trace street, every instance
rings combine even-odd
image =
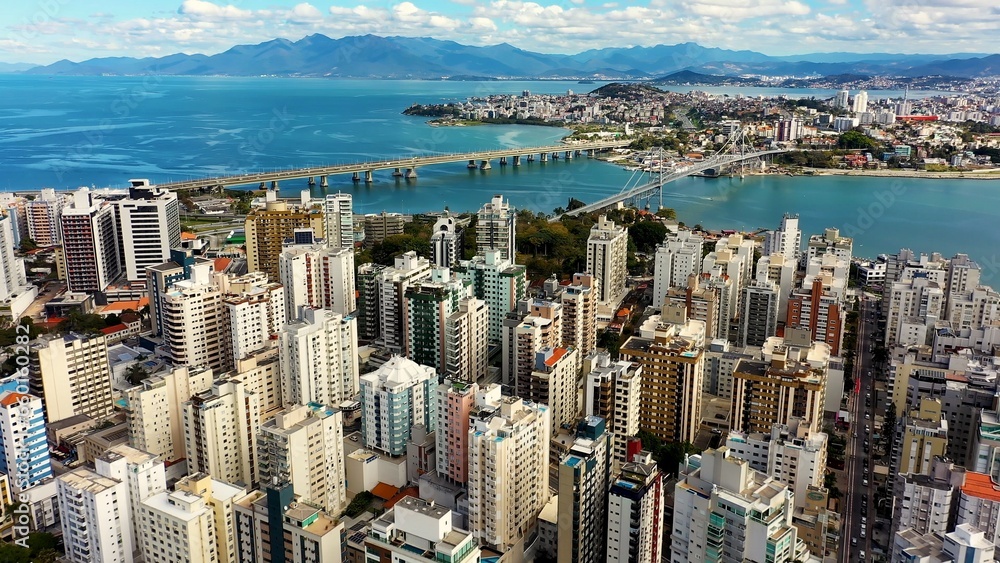
[[[875,515],[874,496],[876,484],[873,477],[875,461],[873,456],[876,414],[875,406],[879,404],[875,386],[872,362],[875,338],[878,325],[875,301],[862,295],[858,326],[857,353],[853,377],[856,382],[848,400],[848,410],[852,418],[848,438],[845,466],[847,481],[842,514],[842,545],[840,556],[842,562],[872,560],[872,552]]]

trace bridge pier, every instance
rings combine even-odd
[[[540,162],[542,162],[543,163],[548,161],[548,153],[541,153],[540,156]]]
[[[475,160],[474,159],[470,159],[466,168],[473,169],[477,168],[477,165]]]
[[[489,159],[481,161],[481,162],[479,166],[480,170],[489,170],[491,169],[491,165]]]
[[[320,176],[320,187],[323,188],[327,188],[329,185],[328,181],[328,177],[324,175],[325,176]]]
[[[527,161],[530,162],[534,162],[535,160],[534,154],[529,154],[527,157]]]
[[[259,190],[265,190],[266,188],[267,187],[265,182],[261,182],[258,187]]]
[[[586,151],[586,156],[589,158],[593,158],[595,154],[595,151],[592,149],[590,149]]]
[[[396,167],[398,168],[395,168],[392,174],[393,177],[402,177],[403,175],[400,168]]]
[[[551,155],[552,160],[558,160],[559,158],[559,153],[557,152],[553,152]]]
[[[366,170],[364,174],[364,181],[369,184],[373,183],[373,170]]]
[[[574,157],[575,156],[581,156],[582,152],[578,149],[574,151],[575,153]]]
[[[516,167],[520,166],[520,155],[514,155],[512,160],[512,166]]]
[[[564,158],[567,160],[571,160],[573,157],[573,151],[569,150],[568,149],[565,153]]]
[[[411,167],[406,169],[405,176],[406,179],[416,179],[417,177],[416,168]]]
[[[499,163],[501,166],[505,166],[508,164],[507,159],[507,157],[503,156],[505,157],[501,157]]]
[[[276,191],[279,190],[279,182],[276,180],[272,181],[271,181],[270,185],[271,189]]]
[[[354,172],[352,176],[352,180],[356,183],[360,181],[360,177],[359,172]]]
[[[316,185],[315,177],[311,176],[309,176],[307,181],[309,186],[312,187]]]

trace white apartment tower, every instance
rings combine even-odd
[[[303,308],[301,320],[289,322],[280,335],[280,361],[282,376],[282,394],[286,403],[315,403],[339,406],[345,401],[354,400],[359,390],[359,370],[357,348],[357,321],[352,317],[347,317],[322,309]]]
[[[91,293],[103,291],[122,274],[122,260],[120,255],[119,236],[114,206],[109,202],[98,199],[91,201],[89,189],[82,188],[73,194],[73,205],[63,210],[60,223],[63,248],[63,261],[67,277],[67,284],[70,291]]]
[[[326,195],[324,203],[325,238],[328,245],[332,248],[354,249],[354,228],[352,202],[352,194],[339,193]]]
[[[227,371],[232,365],[230,345],[231,336],[226,330],[225,310],[222,303],[222,294],[214,279],[211,262],[193,264],[190,279],[174,283],[160,297],[163,338],[169,357],[174,365],[208,366],[217,372]]]
[[[853,100],[852,112],[859,114],[867,112],[868,108],[868,93],[864,90],[860,90],[855,96]]]
[[[641,452],[623,466],[621,470],[612,480],[609,493],[607,522],[607,562],[638,563],[659,563],[661,559],[664,521],[664,492],[663,475],[649,452]]]
[[[20,493],[53,477],[46,432],[47,428],[42,406],[42,401],[39,397],[17,392],[14,384],[14,389],[0,392],[0,478],[7,479],[10,489],[15,493]]]
[[[522,538],[528,537],[537,523],[537,517],[549,499],[549,441],[551,437],[551,421],[549,407],[515,397],[501,397],[497,388],[493,396],[478,396],[468,425],[468,470],[470,477],[468,484],[469,506],[469,527],[482,545],[487,545],[502,552],[508,550]]]
[[[96,471],[99,475],[117,480],[126,484],[128,499],[126,506],[126,521],[130,524],[132,536],[137,543],[142,536],[139,524],[140,503],[151,496],[166,490],[166,480],[164,463],[155,455],[136,449],[124,444],[119,444],[106,451],[94,460]]]
[[[286,245],[279,256],[279,267],[280,281],[285,289],[286,308],[290,318],[296,318],[303,307],[323,308],[345,316],[354,312],[357,308],[355,292],[354,265],[354,248],[342,248],[318,244],[303,244],[301,245]]]
[[[11,214],[0,215],[0,311],[14,319],[20,319],[21,315],[38,292],[37,288],[27,282],[24,259],[16,257],[14,251],[17,246],[15,241],[13,221]]]
[[[66,203],[66,194],[57,193],[53,188],[43,188],[34,200],[25,202],[24,206],[29,237],[41,247],[56,245],[61,242],[60,220],[62,211]]]
[[[106,341],[104,335],[93,335],[87,336],[74,333],[63,335],[44,335],[34,342],[31,347],[32,356],[29,368],[32,393],[44,398],[48,422],[55,422],[80,414],[86,415],[96,419],[102,419],[110,416],[114,410],[111,372]]]
[[[185,449],[189,472],[203,472],[228,483],[249,486],[257,482],[258,466],[256,460],[256,446],[260,425],[260,416],[258,398],[255,394],[246,392],[243,383],[237,379],[216,381],[210,390],[194,395],[184,405]]]
[[[430,431],[435,430],[434,415],[434,389],[437,383],[437,377],[433,368],[421,365],[400,356],[394,356],[377,370],[361,376],[362,435],[366,447],[381,451],[391,456],[405,455],[412,425],[421,424]]]
[[[498,251],[501,258],[513,262],[516,250],[516,216],[515,209],[498,194],[482,207],[478,213],[476,226],[477,242],[477,255],[484,255],[487,251],[494,250]]]
[[[525,266],[517,265],[511,260],[503,259],[499,250],[489,250],[482,256],[477,256],[470,260],[461,261],[453,271],[461,278],[472,285],[476,298],[484,300],[487,304],[489,315],[489,322],[487,336],[489,343],[499,343],[502,335],[502,327],[504,319],[509,312],[515,310],[518,301],[525,298],[527,285]]]
[[[592,359],[592,370],[586,377],[584,384],[584,416],[600,416],[611,426],[615,467],[620,467],[629,460],[627,446],[629,439],[635,437],[640,430],[639,421],[642,387],[642,365],[627,361],[612,362],[607,352],[602,352]]]
[[[481,336],[488,332],[489,311],[485,301],[473,297],[460,300],[457,310],[445,319],[445,363],[447,376],[453,379],[476,381],[487,374],[487,357],[488,353],[487,340]]]
[[[558,500],[557,563],[602,563],[606,561],[608,495],[610,482],[610,436],[606,429],[605,421],[599,417],[586,417],[578,425],[575,439],[559,463]]]
[[[122,257],[127,279],[133,283],[146,283],[146,267],[157,265],[169,260],[171,248],[179,248],[181,241],[178,197],[176,193],[148,186],[130,187],[127,198],[112,200],[117,213],[119,232],[122,242]]]
[[[663,304],[669,289],[676,287],[687,287],[689,275],[700,273],[704,242],[704,237],[687,230],[683,230],[676,233],[668,234],[664,242],[657,247],[656,251],[654,269],[654,287],[652,301],[653,307],[658,307]]]
[[[438,219],[433,226],[431,237],[431,246],[432,256],[431,261],[437,268],[450,268],[458,264],[459,260],[463,259],[463,229],[454,217],[447,215]]]
[[[615,307],[625,297],[625,283],[627,275],[627,248],[628,234],[625,228],[617,225],[602,215],[592,228],[587,243],[587,272],[592,273],[597,280],[598,301],[604,306]]]
[[[597,333],[596,328],[597,310],[595,280],[592,275],[576,273],[569,285],[563,287],[558,299],[563,309],[562,346],[577,348],[581,355],[586,355],[596,348]]]
[[[285,324],[285,302],[283,286],[277,283],[262,285],[253,285],[246,290],[236,294],[228,294],[223,297],[222,304],[228,326],[229,346],[233,359],[242,359],[262,349],[267,348]]]
[[[126,484],[122,481],[104,476],[85,468],[80,468],[57,477],[56,482],[65,556],[71,563],[125,563],[133,560],[133,540],[128,511],[129,496]]]
[[[419,258],[413,250],[396,257],[394,268],[386,268],[377,275],[378,307],[377,313],[381,337],[386,347],[394,353],[402,353],[405,348],[405,339],[407,319],[404,296],[409,285],[430,277],[431,273],[430,262],[424,258]]]
[[[686,458],[681,467],[675,489],[674,518],[671,539],[671,561],[709,561],[713,558],[738,561],[767,561],[777,563],[789,563],[808,560],[809,553],[792,522],[794,495],[788,487],[764,473],[753,470],[748,462],[731,455],[727,448],[723,447]]]
[[[307,405],[291,405],[262,425],[257,443],[260,472],[259,478],[262,483],[289,482],[302,500],[313,503],[334,514],[339,514],[347,506],[342,417],[339,409],[314,403]]]

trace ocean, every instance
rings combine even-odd
[[[404,116],[400,112],[411,104],[463,100],[470,96],[502,93],[588,91],[601,85],[554,81],[522,82],[451,82],[246,78],[159,77],[52,77],[0,75],[0,190],[33,192],[43,187],[124,186],[129,178],[147,178],[155,183],[197,177],[435,153],[556,143],[566,131],[551,127],[515,126],[430,127],[425,118]],[[783,212],[797,213],[806,236],[832,226],[855,238],[855,255],[870,257],[908,247],[918,252],[967,253],[982,264],[986,280],[1000,281],[1000,181],[823,176],[815,177],[751,176],[744,178],[686,178],[664,189],[663,205],[676,209],[680,221],[712,228],[751,229],[777,226]],[[633,173],[600,161],[579,158],[569,162],[525,163],[519,168],[495,166],[490,171],[468,170],[464,163],[420,168],[415,182],[392,178],[389,171],[377,173],[373,185],[353,184],[347,176],[330,178],[330,190],[353,193],[356,212],[420,212],[450,208],[453,212],[475,210],[495,193],[503,193],[516,207],[548,212],[574,198],[590,202],[623,189]],[[833,91],[694,88],[733,95],[831,96]],[[284,196],[307,188],[305,180],[280,184]],[[873,98],[900,96],[898,92],[871,92]]]

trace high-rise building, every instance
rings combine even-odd
[[[499,399],[500,389],[498,385],[492,385],[481,393],[478,385],[474,382],[448,379],[436,387],[434,397],[437,420],[436,437],[436,468],[438,475],[453,483],[464,485],[468,480],[470,414],[479,402],[484,401],[495,393],[497,401]]]
[[[15,239],[12,215],[0,215],[0,314],[13,320],[18,320],[38,294],[38,288],[34,285],[28,283],[25,270],[24,259],[17,257],[14,252],[18,245]]]
[[[98,198],[92,198],[88,188],[82,188],[73,194],[72,206],[63,209],[61,220],[61,229],[63,249],[62,259],[64,263],[69,291],[76,292],[102,292],[123,273],[123,269],[119,243],[119,236],[114,207],[111,203]]]
[[[662,539],[664,524],[664,477],[649,452],[642,452],[623,465],[621,470],[612,480],[608,498],[607,531],[607,562],[656,563],[661,562]]]
[[[777,285],[780,297],[778,309],[778,320],[784,322],[787,315],[787,300],[794,286],[797,260],[780,253],[765,254],[757,261],[755,279],[763,281],[769,281]]]
[[[995,479],[987,474],[969,471],[965,475],[965,480],[960,489],[960,494],[956,514],[956,521],[957,525],[968,524],[985,533],[986,539],[995,544],[1000,540],[1000,490]]]
[[[238,563],[280,563],[291,562],[314,563],[341,563],[344,559],[345,547],[342,540],[346,535],[344,523],[321,509],[306,503],[296,502],[291,484],[279,484],[252,492],[234,502],[234,516],[236,532],[237,558]]]
[[[446,341],[445,336],[448,318],[459,309],[459,305],[462,300],[472,297],[471,284],[456,277],[446,268],[432,268],[430,277],[407,285],[403,297],[403,309],[406,315],[403,354],[420,364],[434,367],[441,374],[446,373]]]
[[[794,289],[789,296],[787,303],[787,314],[785,320],[785,329],[807,329],[813,340],[826,343],[830,347],[832,355],[839,355],[843,339],[843,330],[846,319],[843,300],[829,283],[830,277],[816,277],[807,285],[799,289]]]
[[[996,410],[989,410],[979,409],[977,413],[977,426],[973,429],[974,435],[973,442],[969,450],[965,466],[971,471],[985,474],[995,481],[1000,482],[1000,419]]]
[[[402,563],[426,563],[431,561],[457,563],[474,563],[480,561],[480,550],[472,533],[453,525],[453,513],[447,508],[410,495],[402,499],[384,514],[373,522],[370,530],[364,540],[366,561],[384,560]]]
[[[280,282],[285,288],[286,306],[290,319],[298,316],[302,307],[323,308],[346,316],[354,312],[357,307],[355,293],[354,266],[354,253],[352,248],[334,248],[321,243],[285,245],[279,257]]]
[[[35,486],[52,477],[52,472],[47,440],[45,419],[41,399],[35,396],[17,392],[17,384],[0,387],[0,448],[0,474],[8,477],[10,489],[16,494]]]
[[[32,393],[44,398],[47,420],[54,422],[81,414],[97,419],[109,417],[114,411],[114,398],[112,388],[112,373],[109,361],[106,341],[103,335],[85,335],[70,333],[63,335],[42,335],[31,346],[32,357],[29,367]]]
[[[43,188],[35,199],[24,203],[28,235],[38,246],[43,247],[55,245],[61,242],[60,220],[62,211],[66,203],[67,197],[63,193],[58,193],[52,188]]]
[[[249,272],[262,271],[268,274],[268,278],[274,280],[280,279],[278,259],[282,251],[285,239],[293,238],[295,229],[312,229],[317,236],[323,233],[325,221],[324,213],[305,210],[291,210],[286,202],[273,199],[273,191],[269,191],[265,209],[252,212],[245,220],[246,252]]]
[[[616,468],[629,461],[628,442],[638,434],[640,428],[639,421],[642,387],[642,368],[640,364],[627,361],[612,362],[607,352],[601,352],[594,356],[587,356],[593,368],[585,377],[583,415],[601,417],[609,424],[613,438],[613,456]]]
[[[807,245],[807,251],[803,258],[806,264],[810,259],[823,254],[833,254],[849,264],[853,256],[853,239],[848,237],[844,237],[840,235],[839,229],[835,228],[826,228],[823,234],[810,235]]]
[[[364,239],[367,244],[375,244],[384,241],[387,237],[404,234],[405,230],[405,224],[413,220],[413,216],[396,213],[388,213],[383,211],[379,214],[367,214],[363,216],[364,233]],[[358,217],[355,217],[355,221],[358,222]]]
[[[185,477],[176,483],[174,491],[162,491],[143,500],[137,509],[141,534],[137,541],[147,561],[162,561],[166,563],[237,563],[233,513],[236,501],[245,495],[244,489],[213,479],[205,473],[195,473]]]
[[[101,475],[89,469],[79,468],[56,478],[63,543],[66,559],[73,563],[123,563],[133,561],[134,540],[129,522],[128,504],[129,500],[128,488],[125,482]]]
[[[189,472],[203,472],[228,483],[249,486],[257,482],[258,466],[256,459],[256,447],[260,424],[259,402],[255,394],[246,392],[243,383],[236,379],[215,381],[211,389],[194,395],[184,404],[185,450]]]
[[[579,403],[577,374],[579,370],[580,361],[579,352],[570,348],[546,347],[538,350],[534,353],[535,362],[523,398],[534,402],[548,405],[551,412],[552,426],[556,428],[574,423],[579,417]]]
[[[766,340],[776,334],[781,296],[780,289],[775,282],[764,280],[752,280],[743,290],[743,307],[740,317],[740,328],[738,346],[762,346]]]
[[[528,314],[510,313],[504,324],[502,347],[503,351],[502,372],[504,383],[512,387],[515,394],[527,397],[529,392],[531,372],[535,369],[536,353],[546,347],[553,348],[560,346],[562,334],[562,306],[558,303],[540,300],[534,300],[528,303],[522,302],[522,306],[527,304]]]
[[[941,400],[932,398],[924,398],[919,401],[919,406],[899,419],[897,433],[902,435],[894,441],[891,462],[891,475],[920,474],[926,475],[930,470],[933,459],[939,456],[943,458],[946,454],[948,439],[948,422],[943,414]]]
[[[686,310],[687,318],[704,322],[706,326],[706,336],[712,338],[726,338],[729,328],[728,319],[723,312],[723,294],[724,286],[711,282],[710,278],[705,280],[710,283],[703,284],[702,279],[708,277],[704,275],[690,274],[685,286],[670,288],[660,306],[661,308],[673,305],[681,306]]]
[[[625,228],[617,225],[602,215],[592,228],[587,243],[587,271],[596,277],[598,300],[601,305],[615,308],[625,296],[625,281],[627,277],[627,250],[628,234]]]
[[[549,483],[549,442],[551,435],[550,410],[545,406],[515,397],[501,397],[497,385],[476,396],[476,402],[471,411],[468,430],[469,514],[469,527],[480,543],[502,552],[510,548],[521,539],[530,537],[537,524],[537,517],[550,498]]]
[[[301,319],[289,322],[279,336],[282,380],[282,395],[285,402],[303,404],[312,403],[339,406],[345,401],[354,400],[359,390],[359,363],[357,351],[357,324],[355,318],[347,317],[322,309],[303,308]]]
[[[301,499],[321,507],[329,513],[338,514],[347,506],[342,420],[341,410],[314,403],[306,405],[296,405],[290,406],[262,425],[257,440],[259,478],[261,483],[286,482],[290,483]]]
[[[246,278],[259,277],[263,283],[248,282],[244,284],[231,284],[221,300],[224,320],[224,329],[228,334],[229,342],[226,347],[230,352],[233,359],[241,359],[270,346],[272,342],[285,325],[287,317],[283,284],[277,283],[266,283],[266,278],[261,272],[242,277]]]
[[[777,124],[775,138],[778,142],[784,142],[795,141],[804,137],[804,127],[802,121],[795,118],[780,120]]]
[[[366,447],[384,452],[392,456],[405,455],[412,425],[421,424],[430,431],[434,431],[434,391],[437,381],[437,376],[433,368],[420,365],[404,357],[394,356],[377,370],[361,376],[361,402],[362,418],[361,433]]]
[[[381,298],[379,282],[382,272],[386,270],[386,266],[370,263],[360,265],[357,269],[357,312],[359,328],[359,339],[367,341],[375,340],[381,337]]]
[[[690,275],[700,273],[703,254],[704,238],[690,230],[683,230],[676,233],[669,233],[664,241],[656,249],[654,268],[654,283],[652,301],[654,307],[662,306],[668,292],[671,288],[687,286]]]
[[[526,270],[524,266],[514,264],[512,260],[503,259],[499,251],[492,250],[481,256],[477,256],[470,260],[462,260],[453,271],[463,280],[471,283],[476,298],[484,300],[487,304],[489,315],[489,322],[487,336],[488,342],[500,343],[502,335],[502,326],[507,313],[515,309],[517,302],[525,298],[527,289]]]
[[[437,219],[433,227],[431,237],[431,261],[434,266],[441,268],[450,268],[458,264],[459,260],[463,260],[464,240],[464,227],[461,226],[456,218],[449,215]]]
[[[126,391],[123,406],[126,414],[130,443],[136,448],[156,456],[164,462],[173,463],[185,457],[183,403],[195,395],[210,389],[213,382],[212,369],[181,366],[151,376]]]
[[[850,95],[847,89],[842,90],[838,91],[834,99],[834,107],[840,109],[850,109],[849,98]]]
[[[774,424],[769,433],[731,431],[726,441],[726,445],[732,455],[749,462],[751,468],[776,478],[789,487],[795,494],[795,507],[804,507],[810,487],[818,488],[822,487],[826,468],[828,436],[824,433],[811,431],[802,419],[794,418],[787,424]]]
[[[769,433],[775,424],[791,425],[793,417],[801,419],[803,427],[810,433],[817,432],[822,426],[827,387],[827,367],[830,357],[829,347],[825,344],[811,342],[802,332],[795,332],[786,339],[774,337],[768,339],[762,351],[763,360],[746,359],[739,361],[734,374],[732,426],[735,431]]]
[[[414,250],[395,257],[395,267],[383,269],[377,276],[379,334],[388,349],[394,353],[404,353],[405,348],[406,328],[408,320],[405,304],[405,294],[408,287],[431,276],[431,268],[428,259],[418,257]]]
[[[955,517],[954,510],[958,505],[961,489],[965,482],[966,474],[965,468],[956,465],[945,458],[935,456],[922,473],[899,472],[894,481],[893,502],[892,535],[901,530],[911,529],[921,534],[945,534],[954,524]]]
[[[476,227],[477,255],[483,255],[492,250],[498,251],[499,258],[513,263],[516,251],[516,216],[515,209],[498,194],[493,196],[490,202],[484,204],[478,213]]]
[[[728,560],[788,563],[807,560],[810,554],[803,541],[797,537],[797,530],[793,525],[793,495],[788,487],[767,474],[753,470],[747,461],[730,455],[727,448],[708,449],[700,455],[690,456],[682,463],[675,488],[672,532],[670,545],[671,561]]]
[[[868,108],[868,93],[864,90],[860,90],[855,96],[853,100],[852,109],[853,112],[858,114],[862,113],[867,112]]]
[[[222,302],[222,292],[215,282],[213,270],[207,262],[192,265],[190,279],[173,283],[160,297],[162,336],[167,353],[174,365],[209,366],[218,373],[232,368],[231,334],[226,329],[225,311]]]
[[[127,279],[133,283],[142,283],[146,281],[146,268],[160,264],[170,259],[171,249],[179,247],[181,243],[179,205],[177,193],[148,186],[130,187],[126,197],[111,200],[117,213],[118,233],[121,239],[122,259]]]
[[[628,339],[620,348],[621,359],[641,364],[643,377],[640,416],[640,426],[665,441],[693,441],[701,424],[701,404],[704,381],[704,366],[705,326],[704,322],[686,319],[683,308],[669,307],[665,316],[652,316],[641,326],[638,334]]]
[[[146,286],[150,301],[149,306],[149,316],[154,335],[159,337],[163,332],[162,297],[173,284],[180,281],[190,280],[196,264],[202,269],[208,269],[207,278],[211,279],[214,273],[214,259],[198,256],[190,249],[172,249],[169,261],[147,268],[146,273],[147,277]]]
[[[488,329],[489,312],[485,301],[472,297],[459,301],[458,309],[446,318],[444,339],[445,361],[445,372],[449,378],[474,382],[487,374],[487,360],[488,352],[487,341],[481,337]]]
[[[339,192],[335,194],[328,194],[324,201],[324,234],[327,244],[332,248],[354,249],[354,226],[352,204],[352,195]]]
[[[593,275],[576,273],[573,277],[571,283],[563,288],[559,295],[559,300],[563,308],[562,346],[571,347],[578,349],[581,355],[586,355],[596,348],[597,330],[596,332],[597,305],[596,300],[595,281]]]
[[[166,480],[164,463],[155,455],[128,446],[124,444],[119,444],[97,456],[94,461],[96,474],[125,483],[128,496],[125,508],[124,520],[129,523],[131,534],[137,544],[142,536],[139,524],[141,502],[151,496],[166,490]]]
[[[579,423],[573,443],[559,464],[558,510],[557,559],[558,563],[602,563],[606,561],[607,545],[608,496],[610,481],[610,436],[604,420],[599,417],[587,417]]]

